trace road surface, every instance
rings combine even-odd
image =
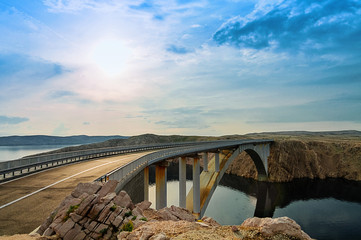
[[[137,153],[107,157],[95,160],[77,163],[58,167],[43,171],[14,180],[10,182],[0,184],[0,235],[10,235],[22,233],[29,233],[39,226],[60,203],[65,197],[71,193],[78,183],[83,182],[90,182],[118,167],[119,167],[151,152]]]

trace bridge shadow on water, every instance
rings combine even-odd
[[[219,185],[239,191],[256,198],[257,200],[256,206],[254,212],[254,216],[261,217],[273,217],[276,208],[285,208],[293,202],[300,201],[323,199],[332,198],[343,201],[352,202],[361,204],[361,182],[351,181],[340,179],[328,179],[322,180],[302,179],[298,179],[291,182],[283,183],[260,182],[255,180],[241,177],[235,175],[225,174],[221,180]],[[171,163],[167,170],[167,181],[177,181],[179,178],[178,163]],[[152,166],[150,169],[150,184],[155,184],[155,171]],[[192,166],[187,164],[187,180],[192,180]]]

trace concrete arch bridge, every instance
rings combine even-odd
[[[198,217],[202,217],[217,186],[228,167],[240,153],[244,151],[248,153],[252,159],[258,172],[258,180],[263,181],[267,181],[268,177],[268,159],[270,152],[270,146],[273,140],[241,140],[237,141],[221,141],[200,143],[155,152],[140,158],[97,179],[99,181],[104,181],[115,180],[119,181],[116,191],[120,191],[124,189],[129,192],[133,190],[140,192],[140,190],[144,191],[143,198],[149,200],[149,167],[155,164],[156,186],[156,209],[160,209],[167,206],[167,174],[168,160],[173,159],[179,159],[179,206],[187,209],[191,211]],[[192,159],[193,167],[193,186],[187,195],[186,189],[186,160]],[[141,181],[134,181],[139,175],[144,176]],[[203,162],[203,169],[201,172],[200,163],[201,159]]]

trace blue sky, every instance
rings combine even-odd
[[[269,131],[302,130],[318,131],[352,129],[361,130],[361,1],[351,0],[322,0],[318,1],[300,0],[252,0],[196,1],[156,0],[152,1],[80,0],[0,0],[0,136],[37,134],[64,135],[84,134],[91,135],[135,135],[145,133],[199,135],[219,135]]]

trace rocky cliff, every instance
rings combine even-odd
[[[270,155],[268,160],[269,168],[269,180],[275,182],[286,182],[298,178],[317,178],[321,179],[330,178],[342,178],[352,180],[361,181],[361,142],[357,141],[337,140],[328,141],[324,140],[303,139],[297,140],[291,140],[277,139],[271,147]],[[227,173],[249,178],[257,179],[257,171],[250,157],[244,152],[227,168]]]

